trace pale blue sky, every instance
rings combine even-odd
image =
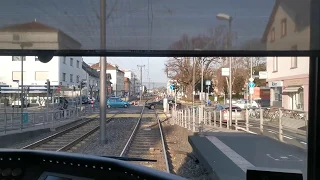
[[[140,79],[140,72],[137,66],[138,65],[145,65],[145,68],[143,68],[143,82],[148,82],[148,59],[149,61],[149,69],[150,81],[153,82],[165,83],[167,82],[167,78],[165,72],[164,74],[165,63],[168,58],[160,57],[107,57],[107,62],[112,64],[116,64],[118,65],[120,69],[128,69],[132,70]],[[86,63],[91,64],[99,62],[100,58],[98,57],[83,57],[83,59]]]

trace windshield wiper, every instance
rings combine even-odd
[[[137,158],[131,157],[127,157],[111,156],[101,156],[99,157],[103,157],[115,159],[126,161],[136,161],[151,162],[157,162],[157,160],[151,159]]]

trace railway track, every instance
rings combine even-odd
[[[67,129],[42,139],[26,146],[21,149],[49,150],[47,151],[67,151],[94,133],[99,130],[100,124],[99,126],[100,122],[96,119],[90,119],[88,120],[83,122],[77,125],[71,127]],[[111,121],[117,114],[114,114],[112,117],[107,119],[107,123]]]
[[[142,165],[162,171],[170,173],[170,170],[167,155],[166,147],[160,119],[159,119],[156,110],[154,118],[143,118],[143,109],[140,116],[140,117],[132,133],[120,155],[121,156],[150,159],[156,160],[156,162],[134,162],[141,165]]]

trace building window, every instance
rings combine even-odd
[[[62,58],[63,64],[66,64],[66,57],[64,57]]]
[[[297,68],[297,61],[298,57],[291,57],[291,68]],[[291,49],[293,50],[297,50],[297,45],[294,45],[294,47],[293,45]]]
[[[70,74],[70,82],[73,82],[73,74]]]
[[[21,57],[23,60],[24,61],[26,61],[26,57],[24,56],[12,56],[12,61],[21,61]]]
[[[35,80],[38,81],[44,81],[48,79],[49,79],[48,76],[48,72],[46,71],[37,71],[39,72],[35,72]]]
[[[285,19],[284,18],[281,22],[281,37],[283,37],[287,35],[287,20]]]
[[[20,39],[20,35],[18,34],[13,34],[13,41],[19,41]]]
[[[277,72],[278,70],[278,57],[273,57],[273,72]]]
[[[20,81],[21,79],[21,71],[12,71],[12,79],[13,81],[16,80]],[[26,80],[26,73],[24,70],[23,75],[23,80]]]
[[[81,82],[80,81],[80,77],[78,75],[77,77],[77,83]]]
[[[274,90],[274,101],[282,101],[282,87],[275,87]]]
[[[70,66],[73,66],[73,58],[70,58]]]
[[[35,61],[39,61],[39,60],[38,56],[35,56]]]
[[[270,40],[271,42],[275,41],[275,28],[272,28],[271,31],[270,36]]]
[[[78,60],[77,60],[77,67],[78,69],[80,65],[80,61]]]
[[[64,81],[65,83],[66,79],[66,73],[62,73],[62,81]]]

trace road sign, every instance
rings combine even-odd
[[[255,88],[251,87],[249,89],[249,94],[254,94],[254,89]]]
[[[252,82],[249,82],[248,85],[251,89],[252,88],[256,85]]]
[[[259,79],[267,79],[267,71],[260,71],[259,74]]]
[[[252,82],[255,80],[253,78],[249,78],[249,81]]]
[[[229,72],[229,68],[222,68],[222,76],[229,76],[230,70]]]
[[[211,81],[210,80],[206,80],[205,83],[208,87],[209,86],[211,85]]]
[[[174,89],[174,85],[172,83],[169,88],[171,89],[169,90],[173,90]]]

